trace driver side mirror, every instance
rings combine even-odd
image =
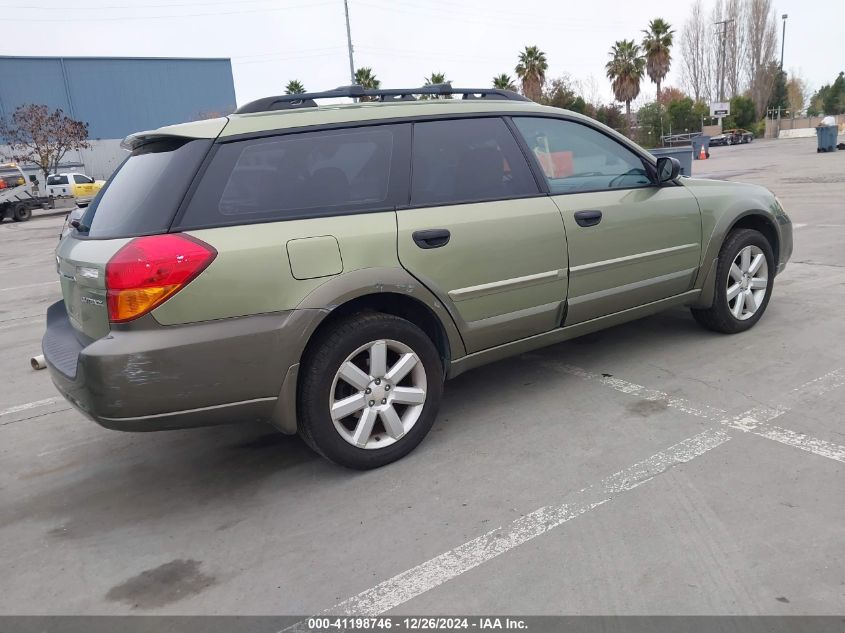
[[[681,168],[680,162],[676,159],[671,157],[658,157],[656,168],[657,174],[657,183],[660,185],[673,181],[679,176]]]

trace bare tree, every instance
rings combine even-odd
[[[808,100],[807,82],[798,74],[793,71],[786,85],[789,108],[793,115],[803,111]]]
[[[682,70],[685,85],[696,101],[704,96],[706,81],[705,77],[708,73],[708,46],[709,31],[705,19],[701,0],[695,0],[691,8],[689,17],[684,26],[681,39],[681,48],[683,61]]]
[[[725,0],[723,13],[724,19],[729,20],[725,29],[726,42],[725,69],[725,86],[727,99],[740,95],[744,88],[744,82],[746,51],[746,21],[745,16],[747,3],[743,0]]]
[[[45,182],[50,173],[56,172],[63,157],[71,150],[87,149],[88,124],[66,117],[61,109],[51,112],[46,105],[27,104],[18,107],[12,115],[11,121],[0,121],[0,136],[4,137],[9,145],[11,161],[36,166],[44,176]]]
[[[758,117],[765,114],[765,108],[771,93],[775,77],[768,67],[775,58],[778,44],[777,25],[775,12],[771,0],[747,0],[747,9],[745,18],[747,47],[746,56],[746,61],[751,97],[754,102]]]

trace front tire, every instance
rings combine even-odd
[[[760,232],[749,229],[738,229],[729,234],[720,252],[716,269],[715,292],[712,306],[706,309],[692,308],[692,314],[698,323],[710,330],[731,334],[746,331],[755,325],[765,311],[771,296],[776,268],[772,248],[767,239]]]
[[[362,313],[348,317],[332,325],[320,335],[305,355],[298,395],[299,434],[309,446],[330,460],[345,467],[362,470],[380,467],[400,459],[416,447],[428,433],[437,415],[443,387],[443,369],[440,355],[430,338],[413,323],[392,315],[377,313]]]

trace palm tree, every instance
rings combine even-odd
[[[639,46],[632,40],[622,40],[616,42],[612,47],[610,53],[611,59],[606,65],[607,78],[611,80],[612,87],[616,100],[624,102],[626,106],[626,116],[629,130],[631,119],[630,104],[640,93],[640,83],[644,75],[645,67],[645,58],[641,56]]]
[[[504,73],[494,77],[492,81],[492,87],[498,89],[516,91],[517,89],[509,75]]]
[[[656,84],[657,92],[657,101],[660,102],[661,88],[661,83],[669,71],[671,63],[671,55],[670,50],[673,43],[673,31],[670,24],[661,18],[657,18],[649,22],[648,29],[643,31],[644,35],[642,46],[646,61],[646,71],[652,82]]]
[[[446,79],[445,73],[435,73],[433,72],[430,77],[425,78],[424,86],[429,86],[441,84],[451,84],[450,80]],[[452,95],[421,95],[420,99],[441,99],[439,98],[447,99],[451,99]]]
[[[534,101],[539,101],[541,94],[543,85],[545,81],[545,72],[548,68],[548,65],[545,54],[535,46],[527,46],[519,55],[519,64],[515,67],[515,71],[522,83],[522,91],[525,96]]]
[[[378,89],[380,86],[380,80],[377,79],[371,68],[367,67],[357,68],[354,76],[355,84],[362,86],[365,89]],[[370,101],[371,97],[361,97],[359,101]]]
[[[289,95],[296,94],[301,94],[306,92],[306,90],[301,82],[297,80],[292,80],[287,83],[285,90],[285,94]]]

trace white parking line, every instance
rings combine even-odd
[[[55,397],[14,406],[0,411],[0,417],[27,410],[38,407],[45,406],[62,401],[62,397]]]
[[[702,406],[694,405],[685,399],[677,397],[611,376],[590,372],[581,368],[569,365],[554,363],[554,367],[560,371],[586,380],[597,381],[604,385],[623,393],[636,396],[644,399],[664,402],[670,407],[695,416],[712,421],[721,421],[726,413],[724,410],[706,405]]]
[[[614,377],[598,374],[576,367],[549,361],[547,365],[567,374],[591,381],[596,381],[619,392],[666,403],[670,407],[707,420],[721,423],[731,428],[752,434],[840,462],[845,461],[845,447],[834,443],[769,424],[789,411],[794,405],[810,396],[818,397],[845,384],[845,369],[838,368],[792,389],[787,395],[788,406],[780,405],[773,407],[756,407],[727,420],[725,410],[707,406],[694,406],[686,400]]]
[[[552,506],[544,506],[504,526],[493,530],[395,576],[324,611],[323,614],[376,616],[396,607],[496,557],[576,518],[628,491],[632,490],[674,467],[692,460],[721,445],[730,439],[727,433],[720,429],[708,429],[604,479],[599,483],[572,494],[568,502]],[[283,630],[302,631],[308,630],[303,621]]]

